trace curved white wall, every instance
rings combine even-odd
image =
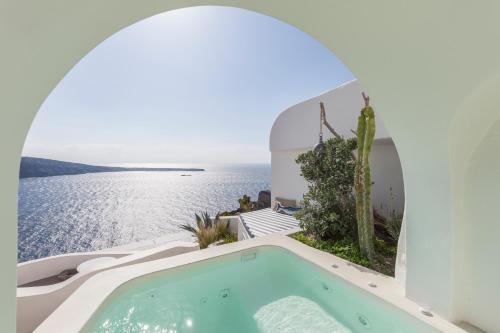
[[[405,198],[404,197],[404,183],[401,165],[396,148],[391,140],[381,140],[373,145],[370,157],[370,164],[371,168],[373,185],[372,190],[372,204],[375,209],[384,216],[389,217],[393,209],[396,214],[402,214],[404,211]]]
[[[457,260],[461,263],[459,272],[460,278],[457,288],[460,300],[457,304],[463,318],[471,322],[481,322],[484,328],[491,328],[490,332],[500,332],[499,324],[500,318],[490,316],[490,309],[495,308],[500,315],[500,214],[498,208],[500,197],[500,183],[493,180],[500,179],[500,160],[498,154],[500,143],[500,120],[498,120],[490,130],[473,156],[467,168],[464,181],[465,196],[463,208],[467,222],[463,227],[463,237],[460,243],[462,248],[457,254]]]
[[[271,181],[271,192],[272,200],[274,201],[276,197],[297,200],[299,203],[308,189],[307,184],[304,179],[300,175],[300,170],[299,166],[295,161],[295,160],[299,154],[307,151],[307,149],[298,150],[276,151],[271,152],[271,164],[272,168]]]
[[[271,152],[275,151],[307,149],[317,144],[319,131],[320,102],[324,102],[327,119],[340,135],[347,137],[353,137],[351,130],[356,130],[357,126],[357,118],[364,103],[361,93],[363,89],[357,80],[353,80],[331,90],[325,93],[302,102],[289,108],[281,113],[275,121],[272,127],[270,135],[270,148]],[[376,117],[376,139],[385,138],[389,138],[390,136],[380,117]],[[324,127],[324,138],[327,139],[334,136]],[[374,107],[376,107],[376,99],[373,99]]]
[[[500,74],[500,43],[492,42],[500,39],[500,2],[491,0],[422,1],[324,1],[280,0],[264,1],[242,0],[179,0],[157,1],[115,0],[60,1],[52,0],[26,2],[13,0],[0,2],[0,39],[2,47],[0,66],[0,149],[2,156],[0,167],[0,220],[2,224],[0,259],[4,269],[0,277],[0,321],[5,332],[15,331],[16,241],[18,176],[21,152],[27,132],[40,105],[65,74],[84,56],[103,40],[119,30],[137,21],[165,11],[195,5],[227,5],[250,9],[283,20],[312,35],[335,53],[363,83],[382,117],[397,147],[404,173],[406,206],[406,293],[408,297],[452,319],[464,319],[461,298],[464,292],[457,272],[461,264],[461,243],[470,242],[467,249],[489,245],[491,253],[500,253],[500,242],[492,243],[479,237],[462,237],[461,226],[474,224],[479,217],[492,217],[497,205],[484,207],[487,214],[462,214],[461,204],[469,199],[454,157],[455,142],[482,142],[477,140],[500,114],[499,107],[482,108],[494,98],[480,99],[469,108],[471,116],[465,123],[475,130],[462,130],[450,140],[451,127],[460,105],[471,95],[484,89],[485,83]],[[491,332],[500,332],[497,306],[485,306],[480,314],[471,311],[466,318],[473,324]],[[493,271],[490,266],[471,283],[497,289],[488,273]],[[500,179],[486,173],[474,172],[478,182],[487,180],[491,189],[500,183]],[[475,304],[489,304],[489,297],[473,288],[467,292],[476,298]],[[487,225],[483,230],[495,230],[495,219],[482,219]],[[489,191],[474,191],[479,201],[494,193]],[[498,97],[498,85],[490,90]],[[476,163],[489,163],[480,159]]]
[[[494,76],[478,89],[471,93],[460,106],[449,133],[450,144],[452,148],[454,187],[455,227],[458,235],[454,247],[458,264],[456,270],[457,280],[455,284],[456,296],[455,304],[457,315],[469,322],[476,323],[489,332],[500,332],[499,318],[491,315],[492,309],[499,311],[500,288],[498,284],[500,273],[500,240],[500,217],[497,206],[500,195],[500,156],[497,151],[500,146],[500,115],[497,110],[500,102],[500,76]],[[474,136],[467,134],[472,132]]]
[[[364,102],[361,95],[362,89],[358,81],[354,80],[321,95],[300,103],[289,108],[278,116],[273,125],[270,136],[270,142],[272,169],[271,193],[273,200],[278,197],[301,201],[308,188],[306,182],[300,174],[300,169],[295,160],[299,154],[311,150],[318,141],[319,123],[319,103],[324,102],[327,119],[339,134],[349,138],[354,136],[350,129],[357,129],[357,119]],[[404,205],[404,189],[401,165],[396,149],[379,115],[376,116],[376,139],[370,159],[373,180],[372,197],[374,208],[387,218],[393,209],[399,214],[403,213]],[[324,126],[324,139],[334,136]]]

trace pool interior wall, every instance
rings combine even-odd
[[[310,263],[282,248],[273,246],[261,246],[255,248],[141,277],[126,283],[114,291],[98,309],[84,327],[83,332],[250,332],[309,332],[313,333],[332,332],[369,332],[378,333],[405,332],[409,333],[426,332],[439,332],[418,319]]]

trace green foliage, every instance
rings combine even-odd
[[[390,215],[387,219],[386,224],[387,231],[396,244],[398,241],[401,229],[403,217],[403,214],[398,214],[393,210]]]
[[[355,204],[353,192],[355,160],[351,153],[356,147],[356,140],[352,139],[335,138],[325,141],[325,150],[323,154],[317,154],[313,150],[299,155],[296,161],[300,166],[302,175],[308,183],[309,192],[304,195],[304,208],[294,215],[300,222],[300,227],[308,233],[313,235],[317,239],[338,239],[346,237],[356,239],[356,225]]]
[[[232,234],[229,231],[229,220],[225,223],[221,222],[219,218],[219,216],[216,217],[217,221],[214,226],[215,229],[219,238],[219,239],[223,239],[227,237]]]
[[[397,252],[397,245],[387,243],[380,239],[376,238],[375,237],[374,246],[375,252],[380,255],[387,257],[394,257],[395,259]]]
[[[239,199],[238,200],[240,206],[240,210],[243,212],[247,212],[252,210],[252,206],[251,197],[246,195],[243,195],[243,197]]]
[[[322,251],[332,254],[348,261],[377,271],[390,276],[394,276],[394,265],[396,254],[397,246],[388,244],[381,240],[376,239],[375,244],[376,255],[373,261],[371,261],[360,252],[357,242],[354,240],[349,238],[345,238],[341,240],[320,240],[309,237],[302,232],[291,235],[291,237],[307,245]]]
[[[225,244],[236,242],[239,240],[237,239],[236,235],[230,233],[228,234],[224,237],[223,242]]]
[[[240,214],[238,210],[234,210],[232,211],[224,211],[219,214],[219,216],[223,217],[228,216],[232,216]]]
[[[370,266],[369,260],[361,254],[357,245],[356,242],[348,238],[340,240],[318,240],[313,238],[307,237],[304,233],[300,232],[295,234],[291,235],[291,237],[307,245],[325,252],[327,252],[349,261],[366,267]]]
[[[368,105],[362,109],[358,119],[357,138],[357,145],[358,151],[355,170],[356,211],[358,230],[358,236],[360,248],[362,253],[372,260],[374,259],[374,223],[373,210],[371,198],[371,175],[369,161],[370,154],[375,135],[375,118],[373,109]]]
[[[220,219],[218,213],[213,221],[210,215],[206,212],[199,215],[195,213],[196,221],[196,227],[189,224],[185,224],[178,226],[182,229],[191,232],[198,240],[199,245],[201,250],[202,249],[206,248],[211,244],[227,237],[230,235],[229,230],[229,220],[227,223],[223,223]]]

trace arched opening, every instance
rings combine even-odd
[[[167,12],[137,23],[111,36],[79,62],[58,85],[43,104],[32,126],[23,151],[24,157],[35,157],[100,166],[199,167],[211,170],[210,165],[269,162],[267,139],[271,125],[277,113],[288,106],[352,79],[352,74],[325,48],[316,41],[293,27],[256,13],[230,7],[199,7]],[[236,210],[237,199],[248,193],[255,201],[259,190],[267,190],[270,182],[267,169],[237,171],[233,169],[205,180],[202,188],[195,185],[194,179],[170,180],[151,180],[161,188],[148,187],[138,177],[119,180],[109,178],[86,180],[78,184],[68,184],[61,178],[36,178],[46,175],[50,165],[39,166],[36,161],[26,159],[20,174],[35,177],[21,180],[19,212],[19,260],[23,261],[70,252],[92,251],[170,235],[184,240],[175,224],[190,222],[195,213],[206,211],[213,213]],[[129,187],[116,185],[135,181],[139,183]],[[154,204],[147,208],[138,206],[147,202]],[[354,122],[357,110],[351,110]],[[235,184],[227,184],[232,177]],[[251,183],[245,180],[254,177]],[[141,187],[145,192],[136,192]]]
[[[451,205],[453,193],[464,189],[452,188],[451,170],[455,162],[450,159],[449,127],[457,109],[457,103],[474,91],[481,88],[485,78],[500,70],[498,55],[500,44],[490,42],[498,39],[498,21],[496,17],[500,4],[471,2],[449,3],[422,2],[385,4],[353,2],[338,4],[327,2],[308,4],[284,2],[260,2],[241,0],[217,3],[246,8],[278,18],[311,34],[339,56],[377,99],[378,108],[398,148],[405,178],[407,233],[407,267],[406,294],[410,298],[450,319],[459,320],[454,303],[457,295],[451,289],[457,278],[453,273],[459,264],[452,245],[456,237],[455,217],[459,210]],[[0,81],[6,92],[0,101],[3,112],[0,124],[0,144],[3,152],[0,177],[2,186],[1,217],[4,222],[2,236],[4,250],[0,254],[3,262],[7,263],[0,287],[4,308],[0,315],[6,331],[14,331],[16,234],[19,158],[27,131],[36,112],[45,98],[66,73],[86,54],[103,40],[117,31],[137,21],[165,11],[201,4],[195,0],[160,2],[100,2],[58,3],[57,10],[45,2],[28,5],[18,2],[9,5],[5,20],[1,20],[4,43],[3,74]],[[202,4],[214,4],[208,0]]]
[[[180,162],[185,164],[190,162],[158,159],[159,154],[170,155],[163,145],[160,150],[149,147],[150,142],[131,148],[120,142],[106,142],[107,136],[111,130],[111,138],[121,136],[115,130],[124,126],[124,132],[131,137],[129,145],[143,139],[145,134],[152,134],[157,140],[158,132],[184,128],[175,135],[184,134],[190,125],[209,125],[211,118],[216,118],[211,127],[217,135],[217,126],[229,121],[233,133],[228,137],[222,137],[222,141],[238,137],[237,132],[244,132],[252,123],[252,119],[263,120],[256,110],[246,109],[242,111],[253,115],[241,123],[230,119],[229,110],[253,101],[241,99],[236,90],[246,91],[243,97],[256,95],[270,105],[265,109],[279,111],[298,101],[308,98],[353,78],[341,63],[333,66],[336,71],[327,71],[328,67],[315,66],[330,52],[322,48],[320,57],[310,59],[301,67],[294,63],[295,71],[289,76],[276,60],[273,64],[276,68],[266,67],[256,59],[257,65],[249,64],[253,77],[265,74],[265,78],[248,83],[234,67],[243,65],[229,56],[226,70],[232,73],[226,86],[215,79],[219,74],[221,63],[211,67],[205,61],[199,68],[183,65],[181,69],[188,72],[175,72],[175,60],[166,70],[159,66],[164,78],[187,75],[190,79],[161,82],[152,69],[132,66],[109,51],[108,44],[114,44],[115,51],[130,52],[120,40],[129,28],[111,37],[81,61],[58,86],[44,104],[34,123],[24,150],[26,155],[92,164],[100,166],[118,163]],[[150,240],[151,235],[163,237],[166,216],[176,221],[186,216],[173,216],[172,207],[177,209],[179,193],[168,193],[142,186],[147,185],[148,179],[115,179],[107,176],[103,178],[89,180],[87,176],[44,179],[41,183],[21,179],[20,192],[20,206],[19,243],[21,260],[36,259],[45,256],[71,252],[99,250],[133,241]],[[385,129],[380,123],[380,145],[376,145],[375,162],[387,162],[390,156],[395,164],[399,183],[395,184],[386,181],[383,171],[388,169],[386,165],[377,165],[374,171],[376,185],[386,183],[386,189],[380,188],[374,200],[378,210],[386,212],[392,209],[390,200],[394,193],[390,190],[400,186],[398,200],[403,196],[401,170],[396,150]],[[146,33],[147,41],[154,48],[141,47],[139,52],[149,62],[157,64],[167,56],[177,59],[194,55],[184,50],[177,55],[170,50],[168,54],[154,53],[154,49],[160,41],[172,43],[160,25],[162,17],[157,16],[135,25],[136,30],[128,35],[136,38],[145,37],[136,32],[146,25],[161,30],[158,36]],[[200,99],[200,90],[210,90],[211,85],[230,90],[227,94],[239,96],[240,100],[229,100],[226,111],[216,117],[221,105],[208,99],[207,93]],[[264,49],[264,57],[294,60],[286,53],[297,49],[300,56],[308,55],[310,51],[302,45],[292,48],[284,42],[284,52],[277,55],[269,54],[270,50],[263,45],[256,47],[244,45],[245,49]],[[217,193],[231,190],[223,187],[217,188],[215,183],[209,183],[203,198],[195,197],[188,203],[192,206],[207,198],[199,209],[206,210],[208,205],[221,205],[222,199],[208,198],[210,189]],[[339,104],[350,112],[341,119],[334,117],[335,124],[345,123],[354,128],[360,103],[345,106],[342,100]],[[148,108],[154,109],[152,114],[160,112],[182,113],[187,118],[175,117],[175,124],[169,124],[165,118],[145,121],[149,116]],[[144,198],[156,204],[160,201],[160,197],[169,203],[158,206],[142,207],[146,212],[159,211],[152,222],[143,211],[133,210],[136,202],[145,203]],[[184,37],[176,47],[190,47],[194,41],[188,40],[196,35],[196,31],[181,32],[175,29],[175,38]],[[216,45],[217,54],[204,53],[198,60],[225,56],[222,45]],[[208,25],[221,22],[213,19],[205,27],[198,17],[190,17],[188,21],[197,22],[199,31],[206,29]],[[302,121],[299,125],[309,137],[316,137],[316,125],[312,132]],[[336,97],[322,96],[329,109],[337,104]],[[173,16],[174,22],[187,19],[177,12],[169,12],[160,16]],[[193,115],[193,109],[205,107],[210,116],[202,119],[203,114]],[[100,138],[103,142],[81,142],[82,135]],[[196,183],[192,189],[181,189],[190,193],[200,194],[204,192]],[[358,86],[349,98],[361,101],[361,90]],[[164,98],[177,100],[175,107],[161,104]],[[306,89],[307,79],[317,78],[319,82]],[[311,112],[305,119],[317,123],[316,112]],[[99,56],[94,56],[96,52],[106,56],[104,64],[97,64]],[[173,183],[151,180],[165,189]],[[97,73],[95,68],[100,69],[102,76],[98,79],[87,73]],[[194,43],[210,44],[214,42],[198,38]],[[284,76],[281,81],[268,81],[274,75]],[[227,157],[220,151],[212,153],[219,159]],[[101,96],[107,89],[113,96],[105,99]],[[183,12],[206,10],[207,8],[183,9]],[[285,82],[294,80],[298,83],[287,88]],[[81,200],[93,203],[88,207],[82,207]],[[122,183],[134,183],[133,187],[121,187]],[[239,13],[240,10],[225,8],[225,11]],[[298,133],[292,127],[285,128],[285,131]],[[241,13],[236,22],[243,26],[242,18]],[[147,94],[138,88],[147,85]],[[195,132],[202,132],[204,126],[196,127]],[[264,108],[262,105],[250,105],[254,109]],[[277,41],[263,40],[269,46]],[[135,193],[139,183],[143,192]],[[230,209],[223,204],[217,210]],[[203,141],[189,143],[196,147]],[[132,86],[127,86],[126,80],[133,81]],[[140,102],[134,99],[134,95],[140,95]],[[192,133],[180,139],[186,141]],[[246,44],[252,42],[243,36]],[[178,84],[183,90],[174,90]],[[85,90],[84,94],[78,95],[79,90]],[[233,202],[244,193],[232,198]],[[143,157],[148,156],[147,160],[136,160]],[[111,81],[108,76],[118,76]],[[188,211],[191,216],[198,211]],[[203,75],[210,79],[205,83]],[[316,44],[311,49],[320,49]],[[49,133],[49,140],[43,136]],[[97,150],[97,157],[91,153]],[[96,99],[101,103],[93,104]],[[149,155],[143,154],[150,149]],[[143,237],[144,231],[150,232]],[[263,139],[267,141],[267,132]],[[168,137],[170,143],[174,137]],[[181,201],[187,201],[184,195]],[[402,213],[402,204],[398,212]],[[83,116],[86,112],[92,114]],[[55,122],[58,126],[52,127]]]

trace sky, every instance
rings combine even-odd
[[[352,73],[325,47],[313,38],[292,26],[267,16],[240,9],[224,7],[196,7],[167,12],[141,21],[118,32],[105,40],[80,61],[55,88],[42,105],[33,123],[24,146],[23,155],[102,165],[193,165],[239,163],[270,163],[269,136],[272,125],[278,114],[294,104],[327,91],[353,78]]]

